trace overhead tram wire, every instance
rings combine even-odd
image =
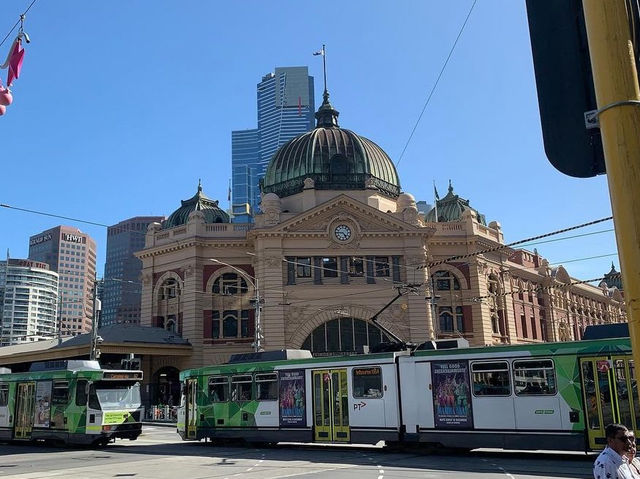
[[[464,30],[477,1],[478,0],[474,0],[454,42],[444,63],[430,92],[419,116],[404,147],[398,160],[395,164],[396,168],[398,167],[411,140],[425,111],[438,84],[462,34]]]
[[[429,268],[460,259],[465,259],[487,253],[496,252],[508,248],[551,236],[600,223],[606,221],[612,220],[613,216],[609,216],[588,222],[536,236],[510,243],[491,248],[489,248],[472,253],[461,255],[452,256],[442,260],[431,262],[417,267],[420,269]]]
[[[10,30],[7,34],[1,42],[0,40],[0,46],[2,46],[7,39],[24,18],[28,12],[37,0],[32,0],[32,1],[28,8],[21,14],[19,19]]]
[[[454,256],[437,261],[425,264],[413,265],[398,265],[407,270],[417,270],[434,267],[451,261],[473,257],[485,253],[497,251],[518,245],[522,245],[540,239],[596,224],[614,219],[610,216],[574,226],[513,242],[508,244],[463,255]],[[110,226],[102,223],[74,218],[35,210],[17,207],[2,203],[0,203],[0,207],[57,218],[66,219],[77,222],[110,228]],[[601,230],[603,231],[594,232],[563,238],[559,238],[549,241],[557,241],[606,232],[613,230]],[[282,258],[283,262],[314,268],[322,268],[322,266],[318,266],[311,264],[300,263]],[[343,272],[339,268],[333,269],[337,274]],[[145,232],[135,231],[131,233],[146,234]],[[205,291],[196,291],[196,293],[208,293]],[[387,266],[392,267],[391,263],[385,262]]]
[[[64,219],[70,220],[76,222],[88,224],[105,227],[109,228],[110,226],[105,224],[64,216],[40,211],[23,208],[17,207],[2,203],[0,203],[0,207],[36,214],[46,216]]]

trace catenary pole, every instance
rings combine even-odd
[[[632,40],[624,0],[583,0],[583,5],[599,116],[608,182],[621,269],[634,361],[636,365],[640,364],[640,103],[640,91],[634,57]]]

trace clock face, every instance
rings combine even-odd
[[[350,227],[346,225],[342,224],[336,227],[334,231],[335,237],[340,241],[346,241],[350,238],[352,233]]]

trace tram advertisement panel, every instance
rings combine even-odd
[[[468,361],[454,361],[435,361],[431,363],[431,370],[432,376],[435,428],[455,428],[465,429],[473,427],[469,381]]]
[[[305,395],[305,386],[304,369],[297,370],[279,371],[280,383],[279,396],[280,426],[287,426],[306,427]]]
[[[52,386],[52,381],[41,381],[37,383],[36,390],[34,427],[50,427],[51,392]]]

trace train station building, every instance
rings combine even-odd
[[[228,215],[205,194],[201,185],[165,222],[152,224],[147,232],[145,249],[137,254],[143,263],[141,324],[166,329],[188,340],[194,350],[179,368],[224,362],[232,353],[289,348],[310,349],[314,355],[352,354],[396,339],[417,344],[433,339],[464,338],[471,345],[493,345],[581,339],[585,326],[626,321],[623,296],[617,286],[580,284],[563,266],[553,267],[536,252],[506,247],[500,223],[489,222],[449,185],[448,192],[426,215],[419,213],[413,194],[403,191],[393,161],[376,143],[338,125],[338,113],[325,93],[314,130],[297,136],[275,152],[263,180],[261,210],[253,223],[231,223]]]
[[[425,214],[420,212],[413,194],[403,191],[393,161],[375,142],[338,125],[338,114],[325,90],[323,103],[316,114],[317,128],[291,139],[274,154],[263,180],[261,210],[251,223],[234,223],[216,201],[207,197],[201,184],[163,223],[152,223],[147,230],[144,249],[136,254],[142,261],[141,326],[120,325],[101,329],[103,361],[117,363],[132,353],[141,360],[150,404],[168,403],[179,394],[178,370],[223,362],[232,354],[258,350],[309,349],[315,356],[354,354],[399,341],[418,345],[436,339],[463,339],[473,346],[580,340],[587,326],[627,321],[619,274],[613,268],[606,281],[597,286],[578,282],[563,266],[553,267],[538,252],[506,247],[500,222],[489,221],[449,184],[448,193]],[[0,365],[63,357],[81,357],[88,353],[88,343],[78,341],[0,350]]]

